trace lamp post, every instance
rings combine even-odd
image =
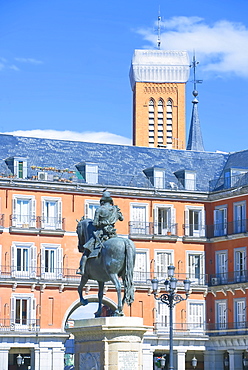
[[[169,333],[170,340],[169,351],[169,370],[174,370],[173,359],[173,309],[176,304],[187,299],[189,295],[190,287],[190,279],[184,279],[185,298],[175,292],[177,285],[177,280],[174,276],[175,267],[171,264],[168,268],[168,279],[166,279],[164,283],[167,292],[157,297],[158,286],[159,280],[155,278],[151,280],[154,297],[155,299],[164,303],[169,307],[169,316],[170,320]]]
[[[23,362],[23,357],[19,354],[16,359],[17,360],[17,364],[19,368],[22,364]]]

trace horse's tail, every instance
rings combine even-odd
[[[133,246],[130,241],[131,240],[125,239],[125,271],[123,279],[124,291],[124,298],[127,304],[130,305],[134,300],[134,294],[133,275],[135,257],[135,250]]]

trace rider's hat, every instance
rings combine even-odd
[[[113,206],[113,201],[111,197],[110,192],[106,191],[104,191],[102,195],[102,197],[100,201],[100,203],[104,203],[108,202],[112,204]]]

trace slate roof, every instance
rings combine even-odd
[[[105,185],[149,187],[151,184],[144,173],[143,170],[153,167],[165,169],[165,175],[166,187],[170,188],[170,183],[176,183],[177,179],[174,173],[181,170],[196,171],[196,190],[203,191],[209,191],[209,181],[220,177],[224,169],[228,164],[233,165],[238,163],[241,168],[248,167],[248,151],[231,154],[180,150],[140,147],[94,143],[58,140],[39,138],[24,137],[0,134],[0,174],[8,172],[7,166],[4,160],[9,157],[26,157],[28,162],[28,178],[37,175],[37,169],[31,169],[31,166],[49,167],[50,166],[59,169],[68,169],[72,171],[76,170],[75,165],[81,162],[92,162],[98,164],[99,174],[99,183]]]

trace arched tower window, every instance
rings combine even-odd
[[[150,98],[149,105],[149,137],[149,147],[154,147],[154,115],[154,101],[151,99]]]
[[[164,118],[164,111],[163,102],[161,98],[158,103],[158,117],[157,115],[158,123],[158,131],[157,135],[158,141],[158,145],[164,143],[164,124],[163,126]]]
[[[166,144],[167,148],[172,148],[172,101],[170,100],[167,101],[166,112]]]

